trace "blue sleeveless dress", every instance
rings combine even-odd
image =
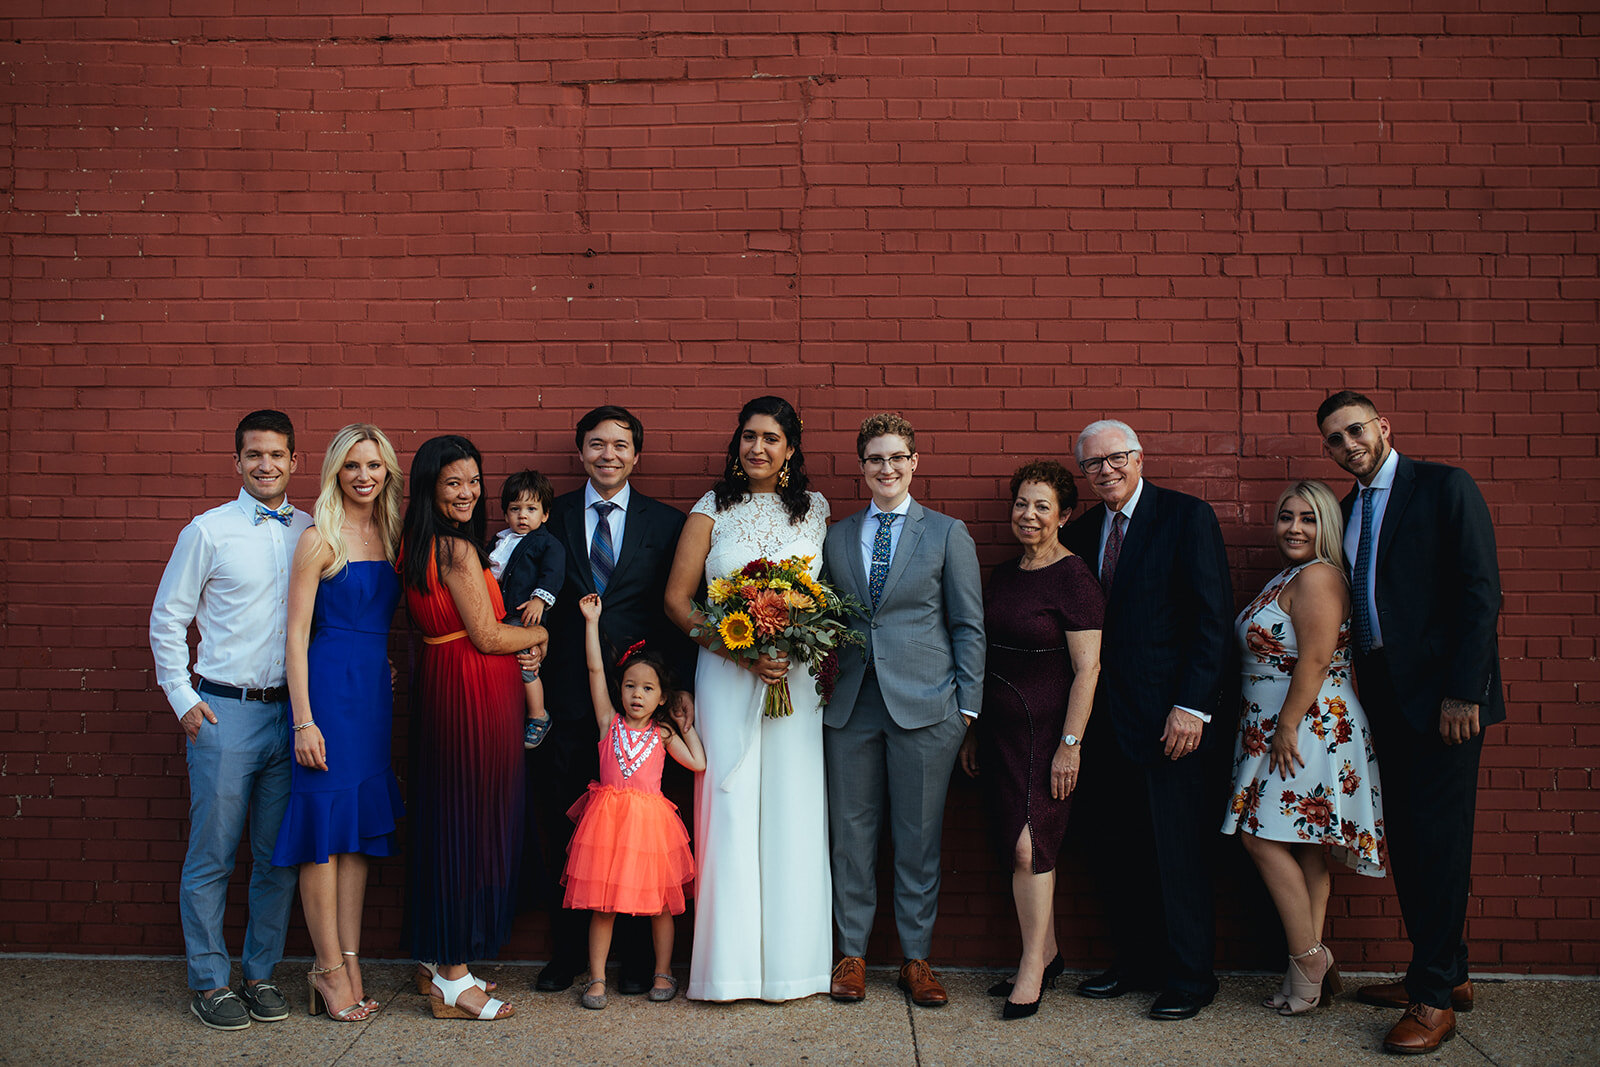
[[[349,562],[342,572],[318,584],[308,651],[308,684],[312,715],[326,742],[326,772],[293,764],[292,791],[272,858],[274,865],[293,866],[308,862],[325,863],[331,855],[357,852],[379,857],[397,854],[396,821],[405,811],[391,763],[392,684],[387,651],[390,626],[400,595],[400,582],[393,565],[383,561]]]

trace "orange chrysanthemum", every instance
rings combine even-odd
[[[789,610],[782,593],[769,589],[760,591],[750,602],[750,615],[757,632],[763,636],[769,636],[783,630],[789,623]]]

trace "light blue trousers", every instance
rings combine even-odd
[[[268,979],[281,959],[298,870],[275,866],[270,862],[290,792],[292,751],[287,701],[268,704],[202,694],[219,722],[203,722],[197,739],[186,744],[191,796],[189,841],[180,884],[180,912],[184,934],[190,988],[203,991],[230,985],[231,964],[224,936],[225,896],[248,820],[252,861],[249,908],[242,960],[246,981]]]

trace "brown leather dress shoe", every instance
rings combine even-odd
[[[906,960],[900,969],[897,985],[909,993],[914,1004],[926,1007],[942,1007],[948,1002],[948,995],[933,970],[925,959]]]
[[[1363,1003],[1376,1006],[1403,1009],[1410,1005],[1410,998],[1403,982],[1370,984],[1362,987],[1356,993],[1356,999]],[[1451,989],[1451,1007],[1458,1014],[1472,1011],[1474,992],[1470,979]]]
[[[1399,1022],[1390,1030],[1383,1043],[1384,1049],[1390,1053],[1417,1054],[1435,1051],[1445,1041],[1453,1037],[1456,1031],[1454,1011],[1450,1008],[1439,1009],[1420,1003],[1411,1003]]]
[[[861,1002],[865,997],[865,962],[863,958],[846,956],[840,959],[833,970],[831,977],[830,995],[833,1000],[845,1003]]]

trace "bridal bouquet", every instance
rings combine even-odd
[[[710,635],[712,651],[724,646],[738,663],[754,663],[764,651],[771,657],[785,652],[793,663],[809,667],[816,678],[817,692],[826,705],[838,674],[838,651],[849,645],[864,647],[864,636],[849,629],[850,616],[866,616],[862,603],[809,576],[814,556],[796,556],[777,561],[761,558],[708,585],[707,603],[693,605],[705,621],[691,630],[691,636]],[[767,717],[787,716],[794,711],[786,679],[768,687],[762,708]]]

